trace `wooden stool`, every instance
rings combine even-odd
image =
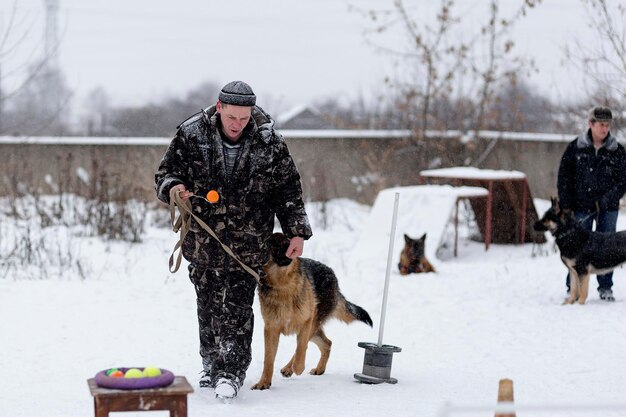
[[[192,393],[193,389],[184,376],[176,376],[173,383],[167,387],[161,388],[134,390],[123,390],[104,388],[98,386],[93,377],[87,381],[91,394],[94,398],[95,417],[108,417],[110,412],[135,411],[170,410],[170,417],[187,417],[187,394]]]

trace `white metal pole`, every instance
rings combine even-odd
[[[397,219],[397,214],[399,202],[399,194],[397,191],[395,194],[394,206],[390,237],[388,257],[383,298],[379,330],[378,345],[380,347],[382,347],[382,343],[386,310],[387,299],[391,267],[395,235]]]

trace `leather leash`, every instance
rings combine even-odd
[[[260,283],[260,278],[257,272],[242,262],[233,252],[229,247],[222,242],[211,228],[200,218],[193,214],[191,204],[189,200],[183,201],[179,194],[181,190],[177,190],[172,194],[170,194],[170,202],[169,206],[170,216],[170,222],[174,232],[177,233],[180,231],[180,236],[169,259],[169,269],[171,273],[175,273],[179,269],[182,259],[182,246],[184,239],[190,228],[192,218],[220,244],[226,253],[239,263],[244,270],[250,274]],[[177,250],[179,251],[174,263],[174,256]],[[178,217],[176,217],[176,207],[178,207]]]

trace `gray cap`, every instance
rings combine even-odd
[[[256,97],[251,87],[246,83],[242,81],[232,81],[224,86],[220,92],[218,100],[224,104],[228,104],[242,106],[254,106],[256,102]]]
[[[612,112],[609,107],[601,106],[594,106],[589,112],[589,118],[588,116],[589,121],[594,122],[598,121],[603,122],[609,122],[613,120]]]

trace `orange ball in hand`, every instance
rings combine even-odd
[[[220,197],[218,192],[214,190],[210,190],[207,194],[206,198],[210,203],[214,203],[218,202]]]

